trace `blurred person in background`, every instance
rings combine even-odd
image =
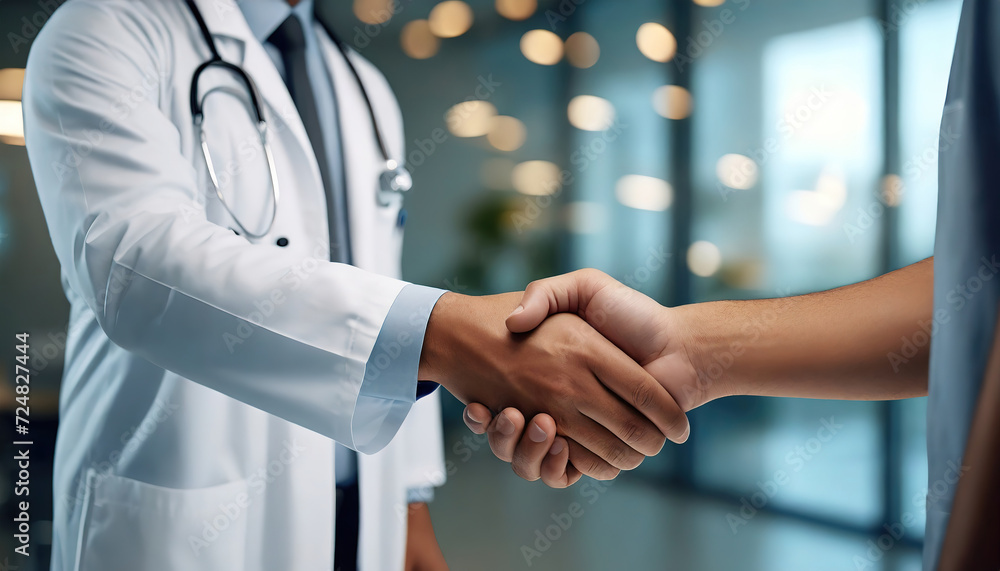
[[[941,131],[958,134],[952,146],[941,149],[939,176],[940,195],[934,257],[868,281],[810,295],[766,300],[707,302],[668,309],[596,270],[585,270],[533,283],[506,323],[512,332],[530,331],[552,313],[577,313],[641,364],[669,390],[685,411],[728,395],[756,395],[827,399],[882,400],[929,396],[928,421],[929,481],[948,483],[945,495],[927,500],[927,523],[923,565],[925,570],[995,570],[1000,568],[1000,453],[1000,256],[1000,194],[996,189],[1000,171],[1000,9],[995,0],[966,0],[963,6]],[[489,432],[494,453],[510,462],[519,476],[562,488],[580,479],[580,473],[562,452],[570,440],[556,435],[559,420],[542,414],[526,425],[524,413],[511,407],[492,418],[488,408],[473,403],[465,411],[466,422],[475,433]]]
[[[400,110],[383,76],[314,18],[312,1],[280,0],[72,0],[57,10],[34,42],[28,62],[23,99],[27,149],[71,310],[55,460],[52,570],[106,571],[316,569],[445,569],[425,504],[444,477],[437,382],[463,400],[551,413],[574,442],[562,454],[589,475],[608,479],[660,450],[666,438],[686,439],[687,417],[651,375],[576,316],[554,316],[530,336],[512,337],[502,324],[521,294],[470,298],[398,280],[409,175],[394,157],[404,157]],[[134,436],[132,426],[155,427]]]

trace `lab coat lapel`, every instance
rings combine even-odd
[[[300,148],[300,153],[290,153],[291,156],[301,157],[315,182],[315,187],[323,193],[322,179],[312,146],[294,103],[280,74],[263,46],[253,35],[235,0],[195,0],[213,36],[218,42],[233,41],[239,44],[240,50],[224,50],[220,47],[223,57],[232,63],[240,65],[253,80],[263,98],[265,118],[268,122],[270,139],[273,145],[277,139],[286,144],[291,138]]]
[[[376,201],[377,182],[384,162],[379,151],[362,89],[348,66],[344,55],[322,26],[317,25],[317,36],[335,89],[344,168],[353,260],[356,266],[375,271],[385,271],[379,261],[383,264],[392,256],[387,256],[385,246],[391,235],[390,230],[376,224],[379,207]],[[363,63],[352,58],[359,73],[364,74]],[[373,104],[378,105],[381,100],[375,99]]]

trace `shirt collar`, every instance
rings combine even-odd
[[[286,0],[239,0],[239,5],[254,37],[263,44],[286,18],[294,12],[301,19],[304,28],[308,30],[312,28],[314,18],[313,13],[313,0],[301,0],[294,8],[289,5]]]

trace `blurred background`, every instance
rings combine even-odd
[[[404,255],[405,279],[473,295],[521,289],[531,280],[583,267],[597,267],[665,304],[804,293],[862,280],[932,255],[937,189],[938,130],[960,9],[960,0],[628,0],[354,0],[317,0],[321,17],[384,72],[400,100],[407,132],[407,162],[415,178]],[[728,398],[693,411],[690,442],[672,447],[609,485],[587,481],[563,492],[520,481],[460,424],[460,403],[446,396],[446,439],[449,480],[431,507],[441,545],[453,569],[744,569],[749,570],[918,569],[927,489],[924,398],[895,404]],[[33,557],[10,559],[21,570],[47,569],[50,467],[68,309],[21,138],[20,85],[30,43],[58,4],[57,0],[5,0],[0,3],[0,275],[2,423],[12,426],[14,334],[32,333],[32,455]],[[13,451],[5,438],[0,491],[3,554],[12,553]]]

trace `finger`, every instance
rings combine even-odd
[[[587,302],[603,287],[614,280],[599,270],[588,269],[532,282],[527,286],[519,306],[508,316],[506,323],[508,330],[515,333],[522,333],[534,329],[549,315],[561,312],[577,312],[586,307]]]
[[[622,442],[646,456],[656,455],[662,448],[666,439],[659,427],[630,404],[629,390],[651,401],[642,403],[646,409],[646,414],[656,417],[665,416],[662,412],[655,410],[654,406],[659,405],[665,396],[668,405],[679,410],[665,389],[641,367],[593,330],[582,333],[591,339],[581,340],[588,346],[589,365],[594,375],[602,385],[600,390],[591,391],[587,399],[579,401],[578,410],[591,419],[604,426]],[[629,469],[627,466],[616,464],[597,450],[589,448],[620,468]],[[624,398],[608,390],[614,387],[627,394]],[[651,394],[662,398],[653,402]]]
[[[583,474],[598,480],[611,480],[618,476],[621,470],[613,466],[581,444],[571,439],[567,440],[568,446],[568,460],[575,468]]]
[[[563,426],[567,436],[578,443],[616,470],[630,470],[635,468],[641,463],[645,456],[623,441],[601,423],[590,418],[584,413],[559,423]],[[586,469],[571,459],[585,474],[597,478],[592,472],[596,469]],[[598,467],[595,472],[606,471],[605,467]],[[618,402],[619,407],[624,407],[623,403]]]
[[[485,433],[492,419],[492,412],[485,406],[478,403],[471,403],[465,407],[463,414],[463,419],[468,428],[475,434],[481,434]]]
[[[540,475],[543,483],[552,488],[564,488],[572,485],[578,481],[582,475],[579,469],[569,462],[569,447],[568,442],[563,436],[556,436],[541,465]]]
[[[495,416],[487,431],[491,449],[498,458],[506,462],[512,462],[515,449],[524,431],[525,421],[520,411],[515,408],[507,408]]]
[[[513,458],[511,464],[513,471],[521,478],[530,481],[538,480],[541,476],[541,467],[556,436],[556,423],[548,414],[537,414],[528,425],[514,451]]]
[[[607,415],[619,410],[619,417],[610,419],[613,425],[605,424],[606,417],[597,418],[586,412],[592,418],[607,426],[625,442],[647,455],[655,455],[662,448],[664,435],[676,444],[686,441],[689,431],[689,423],[685,413],[666,389],[653,377],[618,348],[604,339],[591,354],[591,366],[595,375],[604,385],[631,407],[633,413],[637,412],[644,422],[637,422],[634,414],[621,414],[620,409],[610,408],[604,411]],[[648,429],[650,420],[657,430],[651,433]]]
[[[650,456],[658,454],[667,440],[654,424],[612,393],[605,391],[594,395],[579,404],[579,411],[595,423],[605,429],[608,436],[614,439],[614,442],[602,442],[597,449],[590,446],[588,441],[586,446],[606,459],[612,464],[623,469],[631,469],[635,467],[628,464],[627,458],[639,460],[632,455],[623,455],[621,451],[626,448],[641,456]]]

